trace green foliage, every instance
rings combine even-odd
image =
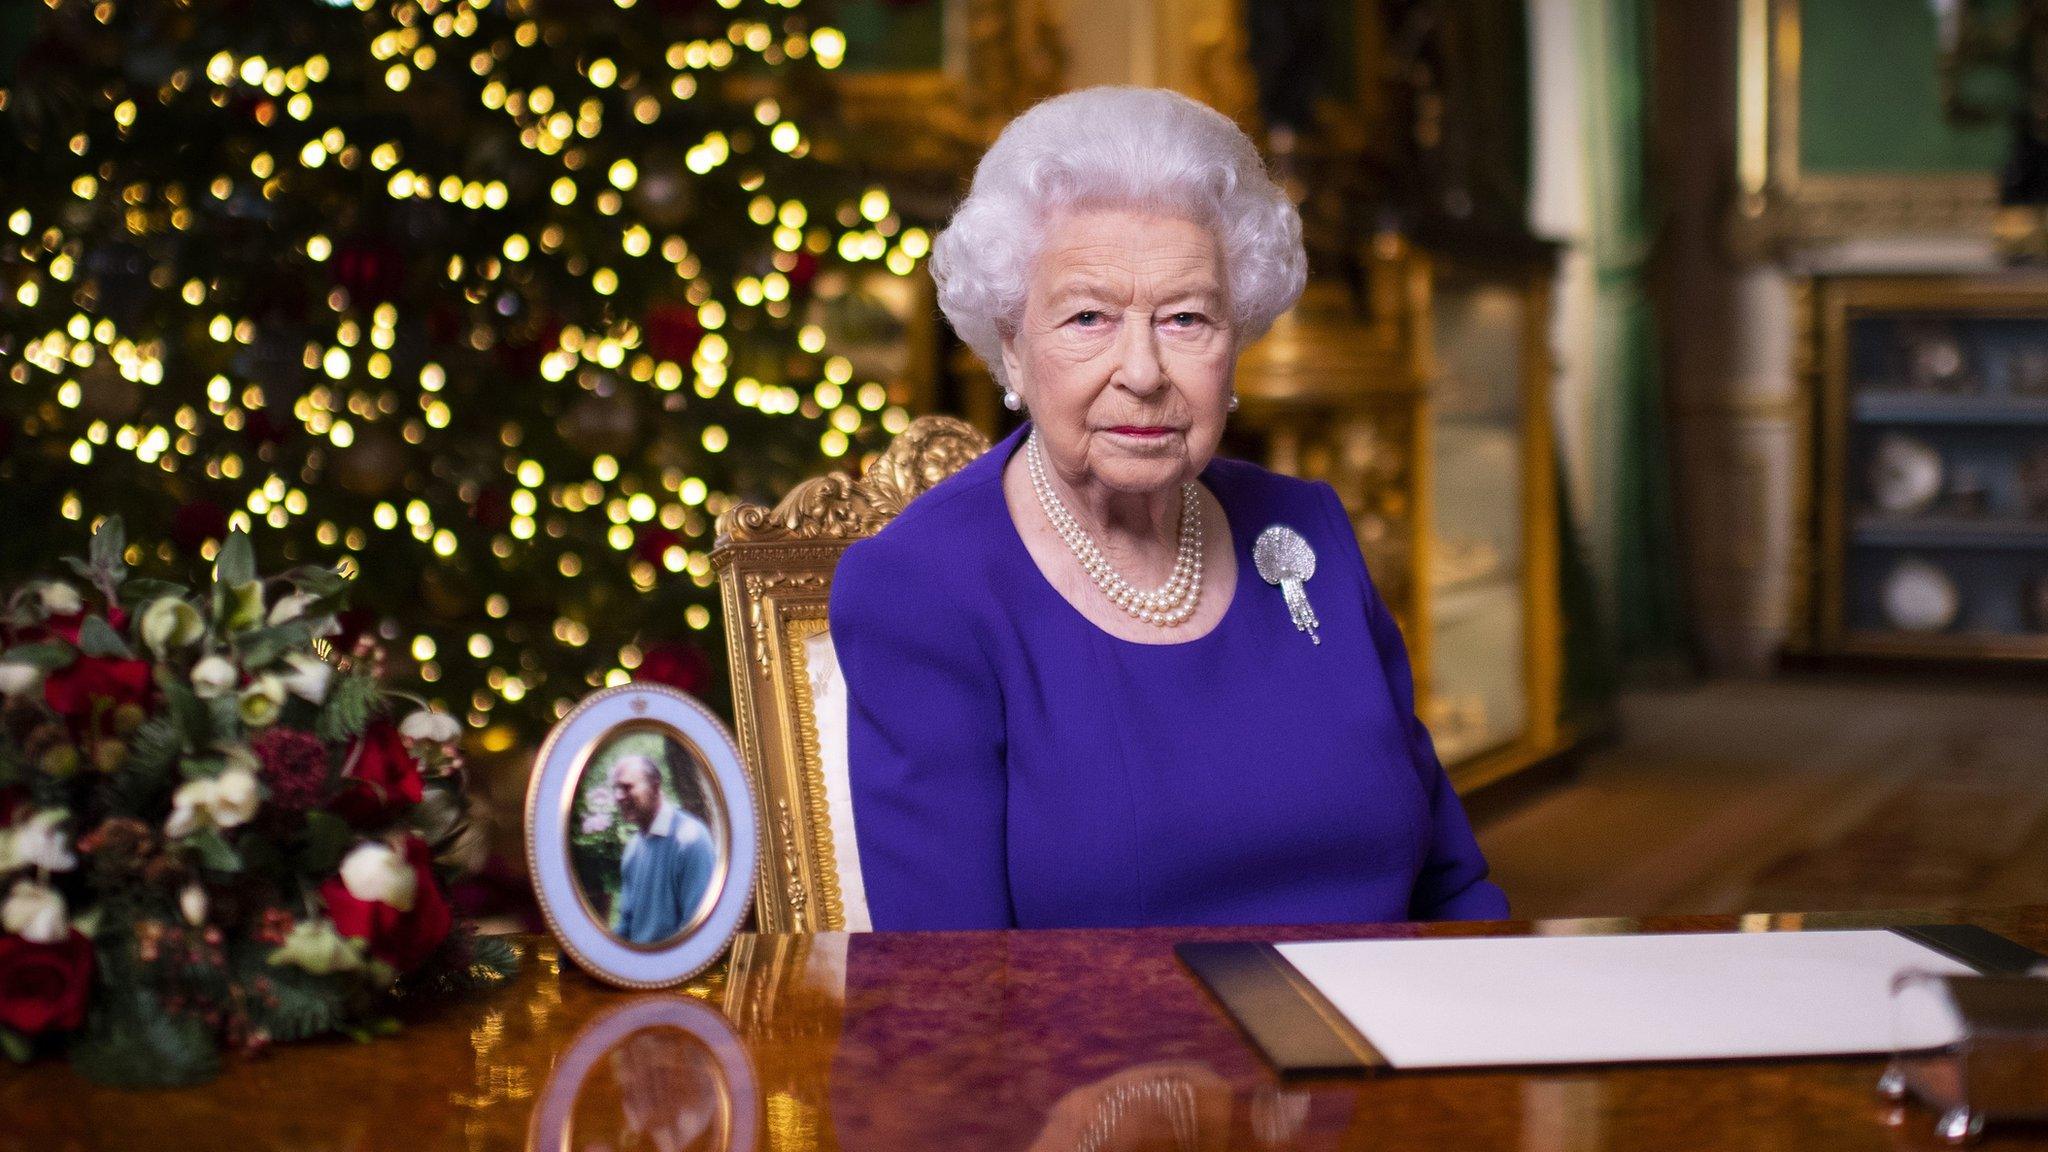
[[[246,985],[251,991],[246,1005],[251,1025],[279,1042],[296,1042],[333,1032],[344,1026],[348,1017],[348,993],[342,977],[315,975],[295,967],[267,965],[259,960],[245,972]]]
[[[80,629],[79,648],[88,656],[106,658],[134,659],[135,653],[103,617],[95,615],[85,619]]]
[[[240,854],[215,830],[209,828],[196,832],[182,841],[195,852],[203,866],[212,871],[222,873],[233,873],[241,871],[244,863]]]
[[[147,721],[130,736],[128,759],[122,770],[111,775],[104,786],[108,809],[117,814],[145,817],[152,816],[166,804],[178,778],[176,770],[184,745],[184,737],[171,717],[159,715]]]
[[[70,1056],[75,1068],[90,1079],[120,1087],[170,1087],[204,1083],[218,1073],[219,1057],[213,1036],[203,1024],[190,1017],[166,1012],[155,994],[140,985],[108,986],[103,982],[95,986],[96,996],[85,1033],[71,1047]]]
[[[43,642],[16,646],[5,652],[4,659],[9,662],[27,664],[49,672],[67,667],[76,659],[77,653],[69,645],[58,642]]]
[[[217,555],[215,565],[215,580],[217,585],[233,586],[246,584],[259,578],[252,545],[247,533],[235,532],[230,534]]]
[[[312,811],[306,815],[306,826],[299,846],[299,867],[305,874],[324,875],[333,872],[356,839],[355,831],[344,819],[323,811]]]
[[[352,739],[363,732],[373,717],[383,708],[383,695],[374,678],[365,672],[353,671],[330,680],[328,696],[315,723],[314,732],[324,741],[338,743]]]

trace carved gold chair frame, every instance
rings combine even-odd
[[[738,737],[762,821],[763,856],[756,901],[758,926],[768,932],[838,931],[847,928],[847,911],[835,857],[824,761],[813,695],[809,640],[826,632],[830,584],[839,558],[851,542],[874,534],[916,497],[988,449],[988,441],[969,425],[951,417],[925,416],[911,423],[858,479],[838,472],[798,484],[775,508],[738,504],[720,515],[712,559],[722,590]]]

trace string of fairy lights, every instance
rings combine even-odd
[[[438,69],[468,69],[483,110],[509,119],[518,144],[554,170],[531,205],[501,176],[462,174],[456,156],[408,155],[405,143],[322,120],[337,44],[288,60],[222,50],[145,94],[102,90],[104,123],[62,144],[81,163],[67,196],[102,209],[117,202],[127,236],[139,242],[293,197],[321,169],[360,175],[392,201],[464,210],[490,247],[451,254],[439,272],[452,296],[488,311],[539,276],[609,303],[632,280],[673,277],[699,333],[687,360],[658,356],[632,307],[593,307],[539,350],[533,388],[636,387],[665,412],[704,400],[812,423],[819,455],[833,459],[908,425],[905,397],[880,380],[862,380],[821,323],[800,315],[799,265],[828,258],[909,277],[930,251],[929,234],[902,222],[884,189],[871,187],[822,212],[749,156],[760,141],[789,161],[807,158],[814,142],[773,94],[753,98],[747,123],[695,132],[673,143],[690,181],[730,181],[746,199],[741,219],[706,226],[739,228],[763,260],[714,271],[686,236],[634,207],[644,181],[685,179],[673,164],[606,147],[607,126],[621,117],[651,129],[750,59],[770,68],[805,61],[830,71],[845,60],[845,35],[797,16],[802,0],[764,0],[779,18],[733,14],[720,35],[668,43],[654,72],[604,54],[577,58],[573,71],[549,64],[557,31],[528,0],[327,0],[375,20],[360,63],[395,98]],[[147,276],[158,302],[180,306],[184,328],[125,333],[96,303],[86,268],[94,238],[66,226],[72,214],[63,201],[0,207],[11,245],[6,292],[35,326],[5,370],[11,384],[48,390],[22,431],[69,437],[68,460],[80,469],[102,469],[120,456],[170,475],[196,473],[239,496],[226,519],[230,529],[299,529],[350,565],[378,536],[413,540],[424,564],[469,556],[479,542],[500,565],[548,563],[563,581],[623,564],[636,592],[651,593],[668,577],[711,586],[710,526],[733,498],[681,459],[651,464],[600,451],[569,468],[534,448],[539,432],[509,418],[495,428],[500,475],[362,501],[364,515],[337,515],[328,496],[336,467],[370,438],[431,447],[432,437],[489,422],[492,388],[457,397],[454,361],[408,362],[399,348],[425,319],[400,299],[357,299],[337,283],[322,300],[324,318],[297,353],[313,385],[290,397],[231,365],[264,337],[260,295],[156,261]],[[559,716],[583,686],[624,682],[646,655],[638,642],[590,658],[582,684],[551,682],[536,645],[588,646],[594,622],[566,610],[521,643],[490,627],[450,631],[416,621],[386,636],[435,685],[467,659],[468,720],[491,748],[510,747],[519,733],[493,716],[546,689]],[[200,181],[128,179],[98,151],[149,132],[158,114],[189,100],[248,112],[277,142]],[[743,366],[730,333],[750,313],[757,333],[792,324],[800,369],[769,380]],[[168,375],[206,362],[204,392],[170,411],[138,401],[134,418],[94,415],[96,390],[153,397]],[[295,472],[223,435],[286,416],[312,443]],[[486,486],[506,488],[506,517],[485,539],[466,522]],[[340,237],[313,230],[290,241],[311,266],[345,259]],[[693,423],[696,450],[714,457],[736,446],[726,420]],[[52,10],[84,4],[102,25],[115,22],[118,0],[44,0]],[[106,514],[76,490],[63,493],[60,514],[73,521]],[[493,325],[475,320],[457,341],[482,354],[499,340]],[[499,591],[481,598],[485,617],[506,621],[516,605]],[[703,631],[713,619],[704,603],[688,604],[682,623]],[[675,537],[655,555],[637,546],[654,525]],[[209,538],[198,551],[210,561],[220,541]]]

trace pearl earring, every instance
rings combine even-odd
[[[1015,391],[1005,388],[1003,400],[1004,407],[1013,412],[1021,409],[1021,399]]]
[[[1240,405],[1240,399],[1234,392],[1230,395],[1226,409],[1230,412],[1234,412],[1238,410]]]

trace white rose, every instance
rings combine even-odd
[[[53,944],[62,941],[69,931],[64,898],[54,888],[24,878],[15,884],[4,904],[0,906],[0,929],[19,936],[32,943]]]
[[[240,716],[245,725],[252,727],[265,727],[277,719],[285,699],[286,689],[284,682],[275,676],[267,674],[259,677],[242,690],[238,705]]]
[[[200,660],[191,671],[191,679],[196,693],[202,698],[214,698],[234,690],[238,680],[238,674],[233,664],[227,658],[217,655],[211,655]]]
[[[214,824],[222,828],[236,827],[248,822],[260,807],[260,787],[256,775],[245,768],[231,768],[213,779],[211,793],[207,798],[207,810]]]
[[[18,696],[34,691],[40,686],[43,676],[42,669],[20,661],[0,661],[0,695]]]
[[[293,671],[282,679],[288,691],[313,704],[319,704],[325,701],[333,670],[330,665],[314,657],[301,653],[289,653],[283,658]]]
[[[48,872],[63,872],[75,868],[77,863],[66,835],[59,827],[69,814],[60,809],[48,809],[37,813],[14,831],[6,861],[0,867],[32,867]]]
[[[422,709],[409,714],[400,724],[401,735],[410,740],[441,744],[453,742],[460,735],[460,725],[450,714],[431,709]]]
[[[72,615],[83,611],[83,601],[78,591],[69,585],[61,582],[53,581],[42,584],[39,590],[42,607],[51,615]]]
[[[401,854],[389,845],[381,842],[366,842],[351,850],[340,865],[340,875],[348,892],[358,900],[380,902],[402,911],[411,911],[417,894],[417,875]]]
[[[209,903],[204,890],[197,882],[187,884],[180,893],[179,904],[181,913],[189,925],[199,928],[205,921]]]
[[[193,605],[176,596],[165,596],[152,601],[141,614],[139,628],[144,643],[160,656],[196,642],[205,634],[204,620]]]

